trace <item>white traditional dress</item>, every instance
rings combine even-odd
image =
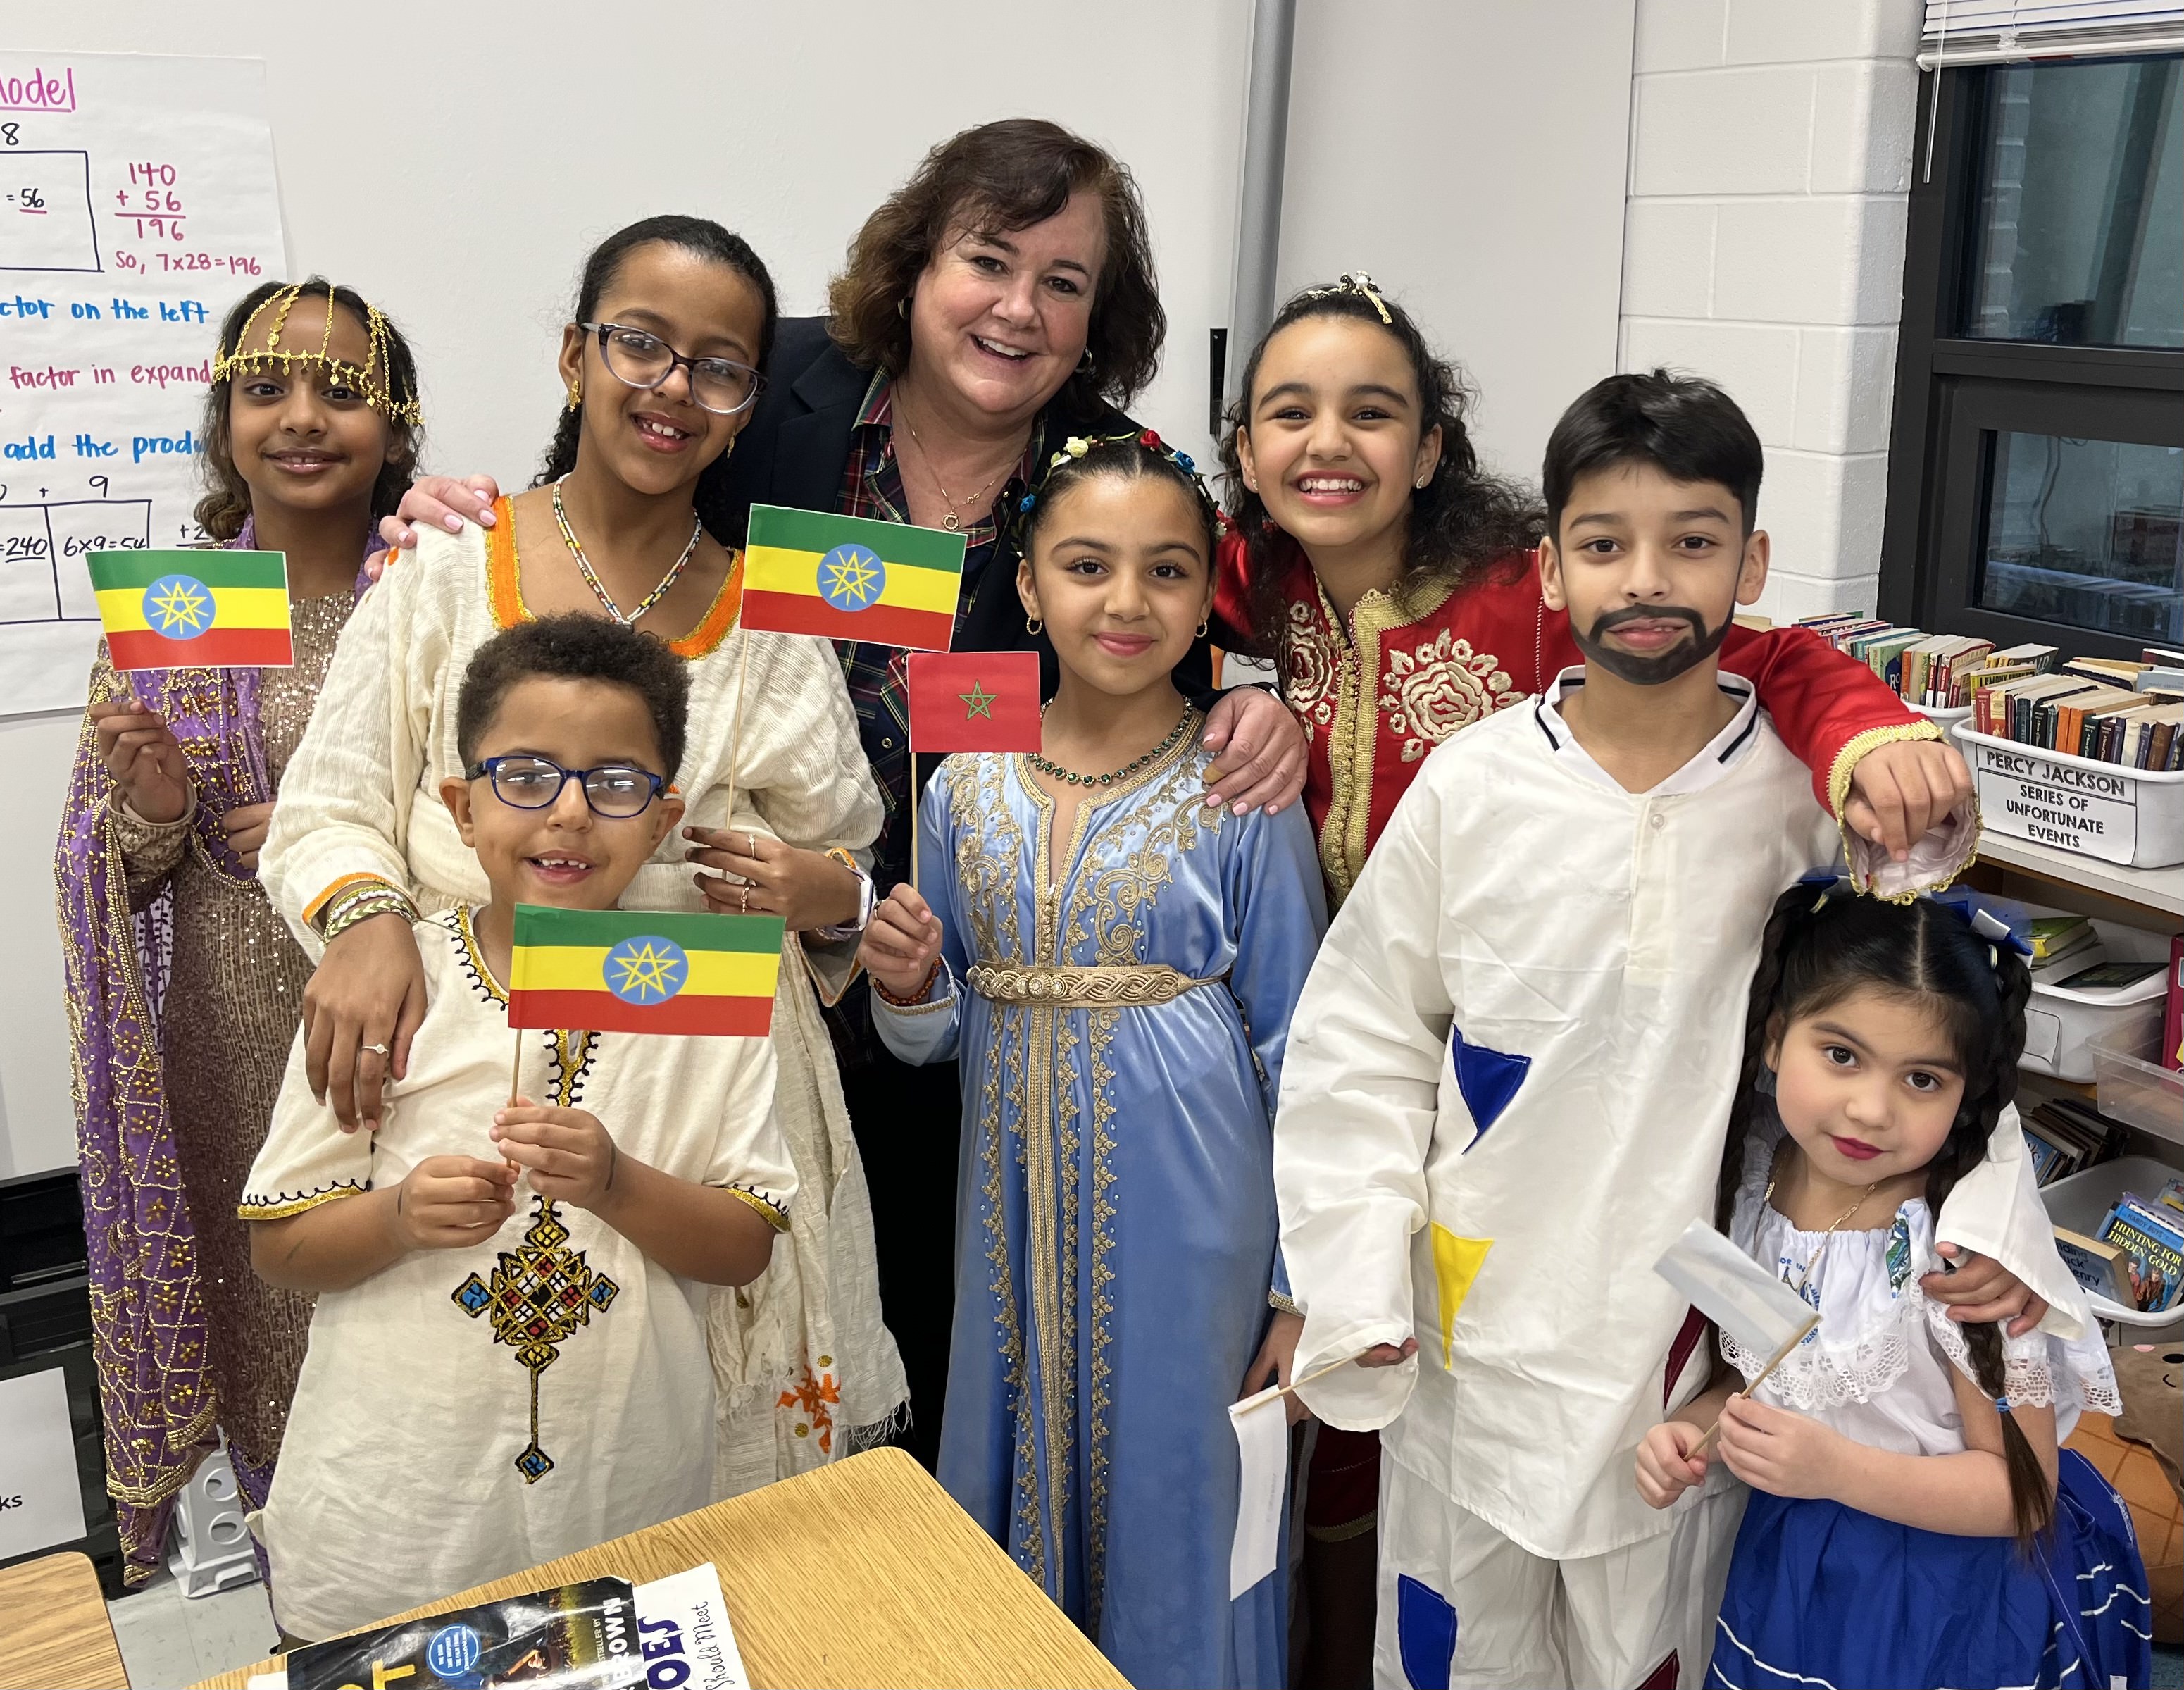
[[[2054,1531],[2025,1553],[2011,1537],[1964,1537],[1898,1525],[1828,1500],[1752,1493],[1736,1540],[1707,1683],[1775,1690],[1812,1685],[2099,1685],[2147,1682],[2151,1610],[2144,1569],[2121,1502],[2081,1455],[2061,1450]],[[1953,1377],[1974,1378],[1963,1327],[1921,1291],[1919,1280],[1941,1266],[1929,1205],[1908,1200],[1880,1228],[1830,1235],[1797,1229],[1767,1198],[1782,1130],[1772,1118],[1749,1139],[1730,1230],[1740,1248],[1800,1291],[1821,1317],[1818,1329],[1754,1392],[1764,1402],[1809,1416],[1859,1444],[1910,1456],[1947,1456],[1966,1449]],[[2059,1442],[2086,1411],[2115,1416],[2122,1409],[2111,1361],[2097,1324],[2068,1341],[2038,1331],[2003,1341],[2006,1398],[2012,1405],[2053,1407]],[[1749,1382],[1768,1361],[1723,1334],[1721,1353]]]
[[[313,957],[324,949],[311,919],[332,892],[364,875],[404,887],[427,913],[489,897],[489,889],[439,797],[442,779],[462,773],[455,742],[456,700],[471,655],[498,631],[526,619],[510,510],[503,500],[496,529],[421,533],[415,556],[393,565],[365,597],[346,630],[309,730],[288,767],[260,866],[267,891]],[[779,1070],[774,1108],[805,1196],[768,1273],[745,1290],[717,1291],[710,1319],[722,1414],[715,1494],[727,1496],[821,1464],[876,1434],[907,1399],[901,1364],[881,1319],[868,1195],[815,989],[833,994],[848,980],[854,946],[814,949],[789,937],[772,1035]],[[689,666],[687,749],[675,779],[693,826],[753,830],[805,849],[866,851],[881,815],[838,667],[822,641],[739,629],[740,555],[710,611],[692,633],[669,644]],[[679,831],[671,832],[622,896],[627,909],[703,909]],[[748,694],[730,768],[740,665]]]
[[[1644,1506],[1630,1473],[1643,1433],[1707,1382],[1701,1324],[1649,1265],[1692,1218],[1711,1213],[1760,934],[1781,890],[1839,855],[1838,832],[1740,677],[1718,678],[1739,706],[1733,721],[1684,768],[1647,793],[1627,792],[1584,753],[1557,709],[1577,669],[1544,697],[1488,717],[1429,754],[1331,928],[1294,1019],[1274,1148],[1284,1252],[1295,1298],[1306,1313],[1297,1373],[1416,1335],[1417,1358],[1387,1369],[1340,1368],[1302,1391],[1316,1414],[1345,1430],[1384,1428],[1378,1673],[1386,1683],[1640,1683],[1680,1653],[1687,1685],[1705,1659],[1736,1502],[1724,1483],[1692,1509],[1663,1514]],[[1985,1224],[1953,1237],[1993,1253],[2062,1309],[2082,1308],[2025,1177],[2014,1115],[1996,1133],[1996,1157],[1963,1182],[1950,1205]]]
[[[691,1510],[710,1498],[714,1421],[705,1286],[677,1278],[588,1211],[549,1202],[519,1182],[516,1212],[489,1242],[465,1249],[416,1251],[353,1288],[319,1295],[278,1471],[261,1522],[278,1622],[291,1635],[316,1640]],[[489,1124],[509,1095],[511,1045],[504,992],[478,951],[465,907],[416,923],[429,1001],[404,1079],[390,1082],[380,1130],[347,1132],[309,1090],[298,1033],[267,1138],[242,1185],[242,1219],[271,1221],[398,1182],[427,1157],[493,1155]],[[733,1188],[779,1232],[793,1213],[796,1179],[772,1114],[775,1054],[767,1040],[533,1031],[521,1035],[526,1095],[595,1114],[623,1153],[692,1183]]]

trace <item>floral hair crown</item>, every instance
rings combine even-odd
[[[1349,296],[1362,298],[1372,304],[1383,324],[1392,326],[1390,313],[1369,273],[1361,271],[1343,273],[1334,286],[1305,290],[1306,297],[1315,298]]]
[[[326,313],[320,343],[312,349],[282,349],[281,341],[290,312],[304,294],[305,284],[289,284],[270,295],[252,310],[235,337],[235,351],[220,350],[212,364],[213,382],[229,382],[239,374],[288,373],[298,368],[319,367],[331,377],[354,388],[371,407],[391,421],[417,427],[421,422],[421,408],[415,393],[398,397],[392,389],[388,326],[379,309],[368,304],[364,307],[369,349],[366,364],[361,367],[330,354],[336,302],[332,284],[326,284]],[[270,307],[273,314],[265,349],[248,352],[240,350]]]
[[[1036,487],[1025,494],[1017,504],[1019,514],[1029,514],[1043,494],[1047,482],[1056,471],[1100,449],[1132,443],[1167,461],[1181,471],[1211,516],[1217,531],[1226,533],[1230,527],[1229,519],[1209,492],[1190,455],[1167,445],[1154,430],[1145,429],[1104,436],[1072,436],[1050,456]]]

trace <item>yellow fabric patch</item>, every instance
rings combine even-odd
[[[1445,1369],[1451,1365],[1453,1329],[1457,1314],[1473,1286],[1494,1241],[1460,1237],[1435,1222],[1431,1224],[1431,1241],[1437,1286]]]

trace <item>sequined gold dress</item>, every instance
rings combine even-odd
[[[236,1216],[244,1177],[264,1141],[312,966],[255,880],[237,878],[201,846],[191,816],[164,826],[143,823],[114,791],[106,797],[106,825],[124,864],[131,909],[144,911],[164,892],[171,892],[171,945],[159,1018],[164,1075],[181,1183],[193,1231],[217,1415],[248,1502],[262,1506],[306,1346],[312,1300],[266,1284],[251,1271],[248,1226]],[[261,671],[257,692],[258,720],[266,772],[275,788],[301,738],[355,599],[346,592],[291,601],[294,667]],[[120,696],[126,686],[103,661],[93,678],[93,697]]]

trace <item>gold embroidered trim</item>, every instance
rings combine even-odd
[[[1840,822],[1858,762],[1870,751],[1885,744],[1942,739],[1939,726],[1930,721],[1869,728],[1852,736],[1839,750],[1831,766],[1829,779],[1829,808]]]
[[[306,1212],[328,1202],[364,1194],[368,1186],[348,1181],[342,1181],[314,1192],[292,1197],[282,1194],[265,1202],[246,1199],[237,1207],[238,1219],[254,1221],[270,1221]]]
[[[790,1227],[789,1219],[779,1205],[749,1189],[741,1186],[732,1185],[722,1188],[744,1202],[762,1216],[777,1233],[787,1232]]]
[[[1269,1307],[1275,1311],[1289,1314],[1302,1318],[1305,1313],[1290,1297],[1278,1291],[1270,1291],[1268,1299]]]
[[[1216,984],[1224,977],[1193,978],[1164,964],[1116,966],[1034,965],[1028,967],[975,965],[967,970],[967,983],[981,996],[995,1003],[1089,1007],[1165,1004],[1195,988]]]

